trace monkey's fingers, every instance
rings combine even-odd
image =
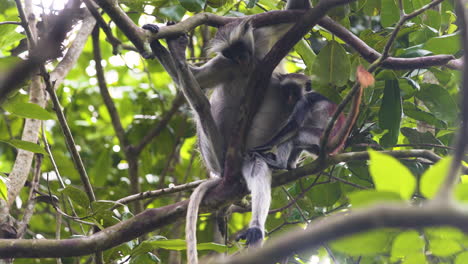
[[[236,239],[236,241],[242,240],[246,240],[246,245],[249,246],[254,246],[259,244],[263,238],[263,235],[261,230],[257,227],[252,227],[250,228],[249,228],[238,236]]]
[[[143,29],[148,30],[153,33],[158,33],[159,31],[159,26],[158,26],[155,24],[146,24],[142,26]]]

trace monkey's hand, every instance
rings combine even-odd
[[[146,30],[148,30],[152,33],[158,33],[159,31],[159,26],[155,24],[144,24],[142,28]]]
[[[249,247],[256,247],[261,245],[261,241],[263,240],[263,234],[261,229],[257,227],[253,227],[249,228],[240,234],[236,239],[236,241],[242,240],[246,240],[246,245]]]
[[[158,40],[155,39],[150,42],[151,50],[152,48],[153,53],[149,54],[146,52],[141,55],[146,59],[153,59],[155,58],[155,54],[154,53],[156,49],[157,51],[160,45],[161,45]],[[142,28],[151,32],[152,33],[158,33],[159,31],[159,26],[155,24],[144,24]]]

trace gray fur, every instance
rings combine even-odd
[[[290,28],[292,24],[276,25],[273,29],[267,27],[256,29],[252,28],[249,22],[245,21],[241,23],[229,24],[219,29],[212,45],[211,50],[219,54],[201,67],[191,67],[192,72],[202,88],[214,88],[210,98],[211,112],[215,122],[223,139],[223,148],[225,151],[237,121],[240,106],[243,96],[240,91],[247,85],[249,75],[253,70],[257,62],[262,59],[281,36]],[[288,100],[281,88],[281,82],[285,76],[278,74],[273,74],[262,104],[254,117],[252,125],[247,137],[247,149],[265,144],[288,119],[294,107]],[[242,167],[243,176],[252,195],[252,219],[249,227],[259,228],[263,236],[265,223],[271,200],[271,172],[264,160],[258,157],[245,157]],[[196,256],[196,217],[199,205],[206,191],[220,181],[210,181],[206,184],[198,188],[191,196],[187,215],[186,238],[188,245],[188,257],[189,263],[196,264],[198,260]],[[220,165],[216,163],[216,157],[207,142],[207,138],[200,125],[197,125],[200,151],[207,167],[214,175],[222,175],[223,159]],[[237,41],[241,41],[250,49],[247,53],[253,56],[242,66],[237,62],[224,57],[221,52]]]

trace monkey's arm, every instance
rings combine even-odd
[[[190,66],[190,69],[202,89],[213,88],[219,85],[224,83],[231,78],[233,70],[235,72],[239,71],[239,65],[237,65],[232,61],[228,59],[221,55],[218,55],[200,67]]]

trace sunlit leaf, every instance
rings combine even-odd
[[[7,179],[1,176],[0,177],[0,198],[6,201],[8,200],[8,192],[6,183]]]
[[[371,205],[376,203],[383,202],[395,202],[402,201],[401,197],[397,193],[393,192],[382,191],[368,190],[357,191],[352,193],[348,195],[350,202],[353,207],[362,207]]]
[[[15,115],[27,118],[35,119],[44,120],[54,119],[54,115],[50,113],[46,110],[36,104],[30,103],[14,102],[16,103],[7,103],[1,106],[5,109],[5,110]]]
[[[369,169],[375,185],[376,190],[381,191],[387,191],[394,192],[400,195],[403,199],[407,200],[411,198],[414,192],[416,185],[416,180],[408,168],[403,165],[396,159],[388,155],[371,150],[369,150],[370,158],[370,164]]]
[[[360,234],[358,234],[332,242],[330,245],[333,249],[343,253],[348,254],[352,256],[367,256],[385,253],[390,249],[392,241],[394,236],[394,232],[386,229],[378,229],[380,230],[371,231]]]
[[[26,150],[31,152],[38,153],[42,154],[47,155],[47,152],[39,145],[31,142],[19,140],[17,139],[12,139],[10,140],[0,140],[0,142],[4,142],[16,148]]]
[[[439,161],[434,165],[429,168],[422,176],[420,183],[420,189],[421,193],[427,198],[433,198],[436,194],[447,175],[450,164],[452,161],[452,159],[450,156]]]
[[[393,243],[391,253],[391,257],[393,261],[403,260],[409,256],[423,254],[425,246],[425,242],[418,232],[414,231],[408,231],[401,233],[395,237]]]

